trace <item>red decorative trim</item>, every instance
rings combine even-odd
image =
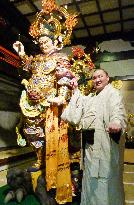
[[[20,66],[20,62],[21,62],[19,57],[8,50],[1,46],[0,47],[0,54],[2,54],[2,56],[0,56],[0,61],[4,61],[8,63],[17,68]]]

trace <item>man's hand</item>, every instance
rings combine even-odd
[[[116,133],[120,132],[122,128],[121,129],[121,125],[117,122],[110,122],[108,128],[105,130],[109,133]]]
[[[77,88],[78,86],[77,78],[75,77],[71,80],[70,85],[72,88],[73,89]]]

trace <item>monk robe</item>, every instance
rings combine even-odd
[[[94,141],[92,145],[87,141],[85,148],[84,166],[83,175],[82,186],[81,201],[81,205],[124,205],[124,195],[122,174],[123,172],[123,158],[124,138],[124,134],[126,126],[126,114],[123,102],[122,97],[117,89],[113,88],[111,84],[107,84],[104,88],[98,95],[92,93],[87,96],[82,96],[78,89],[75,90],[73,95],[68,106],[63,113],[61,117],[64,120],[74,125],[81,127],[81,129],[92,130],[94,129]],[[110,122],[115,122],[121,124],[121,132],[117,135],[112,135],[107,132],[107,128]],[[90,134],[86,137],[90,139]]]

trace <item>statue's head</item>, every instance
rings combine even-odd
[[[73,28],[77,23],[76,14],[69,14],[67,10],[63,7],[57,5],[55,1],[56,0],[42,0],[42,10],[37,14],[36,18],[32,24],[31,24],[29,33],[39,44],[40,42],[40,38],[46,37],[47,38],[51,39],[53,45],[60,49],[64,46],[70,44],[71,41],[70,40]]]

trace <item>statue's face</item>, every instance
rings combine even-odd
[[[40,37],[39,40],[39,44],[41,49],[43,53],[47,54],[51,53],[51,50],[52,52],[55,48],[55,47],[52,40],[50,40],[52,39],[47,36],[42,36],[44,37]]]

